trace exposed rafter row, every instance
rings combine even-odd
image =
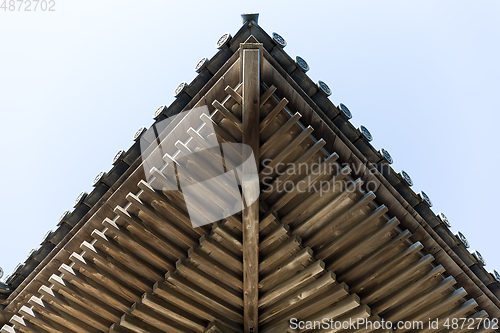
[[[276,237],[284,237],[289,233],[311,250],[311,255],[325,262],[327,271],[336,272],[339,283],[345,282],[351,287],[350,291],[359,295],[362,304],[370,305],[373,314],[395,322],[401,320],[422,320],[426,322],[429,318],[461,318],[474,314],[477,303],[473,300],[465,300],[467,294],[463,288],[456,289],[452,286],[457,282],[452,276],[445,277],[442,266],[434,267],[432,255],[424,255],[422,244],[410,242],[411,232],[398,228],[399,220],[389,217],[387,207],[377,204],[375,193],[368,191],[361,180],[351,178],[349,165],[340,165],[337,154],[329,155],[321,148],[321,141],[304,142],[301,135],[306,129],[299,124],[300,115],[285,111],[273,114],[273,120],[267,119],[260,125],[273,129],[263,133],[263,146],[272,139],[274,150],[269,150],[261,158],[263,163],[270,166],[262,178],[264,195],[260,199],[280,217],[283,227],[275,229]],[[268,111],[279,107],[284,102],[276,97],[269,99]],[[291,251],[295,259],[299,256]],[[297,271],[289,276],[296,276]],[[279,130],[286,127],[286,131]]]
[[[367,318],[371,321],[410,321],[459,318],[479,319],[488,317],[457,283],[414,237],[410,231],[400,227],[400,222],[384,204],[377,191],[371,192],[364,174],[370,169],[356,170],[348,148],[335,150],[337,138],[315,139],[312,132],[324,134],[324,123],[314,116],[314,107],[305,102],[266,59],[262,65],[263,70],[260,103],[259,149],[261,192],[260,200],[259,295],[259,326],[261,332],[291,332],[287,322],[292,317],[304,320]],[[243,321],[243,298],[242,221],[239,213],[206,227],[192,228],[185,200],[172,179],[182,177],[189,184],[195,184],[200,174],[208,179],[218,175],[217,164],[221,158],[210,149],[215,140],[221,143],[242,142],[244,136],[241,104],[243,100],[239,61],[235,61],[227,71],[198,101],[194,108],[206,105],[210,112],[198,118],[182,115],[151,154],[161,153],[160,163],[145,170],[153,177],[138,183],[138,190],[128,194],[113,211],[115,216],[104,219],[102,227],[91,232],[92,241],[81,243],[79,252],[70,253],[59,269],[39,291],[38,297],[31,297],[1,332],[9,332],[241,332]],[[199,196],[215,207],[226,209],[222,196],[235,194],[225,192],[223,182],[214,187],[200,187]],[[191,209],[210,220],[214,220],[214,214],[203,205],[194,203]],[[238,163],[225,157],[222,161],[224,171],[235,169]],[[433,329],[425,327],[424,332],[449,332],[442,327]],[[453,332],[473,332],[459,329]]]
[[[215,260],[213,252],[219,250],[219,261],[232,263],[237,270],[241,270],[241,220],[236,216],[215,224],[212,232],[204,228],[192,229],[181,195],[176,191],[165,191],[166,196],[156,191],[145,180],[137,184],[141,190],[137,195],[130,193],[126,198],[129,203],[125,208],[118,206],[114,210],[117,215],[114,220],[107,219],[103,221],[104,229],[92,232],[95,241],[82,243],[82,253],[74,253],[70,256],[71,264],[61,266],[62,276],[55,275],[51,278],[52,288],[44,286],[40,289],[43,300],[33,299],[30,305],[44,301],[54,305],[53,312],[42,311],[41,316],[45,315],[56,320],[49,323],[47,327],[59,321],[69,325],[81,325],[81,318],[99,318],[88,322],[91,326],[82,325],[87,331],[103,331],[114,322],[123,322],[135,316],[147,321],[144,308],[152,309],[154,302],[161,303],[158,294],[175,291],[159,290],[164,286],[154,282],[164,281],[164,272],[171,271],[165,281],[172,289],[177,281],[184,281],[189,284],[198,283],[197,279],[205,279],[221,299],[229,298],[229,305],[235,308],[233,319],[237,323],[241,318],[241,282],[241,277]],[[182,315],[182,308],[171,317],[171,330],[203,332],[205,325],[191,315],[185,315],[182,330],[174,324]],[[191,303],[196,312],[207,313],[206,324],[215,319],[226,320],[226,315],[218,315],[213,311],[198,304],[198,300]],[[181,149],[201,149],[204,139],[197,131],[196,138],[189,138],[186,143],[192,143],[190,148],[178,140],[174,145]],[[44,321],[27,316],[28,324],[12,323],[24,330],[32,323],[40,328]],[[228,138],[226,126],[218,119],[219,132]],[[222,287],[217,280],[222,276],[230,287]],[[157,184],[169,180],[163,176],[155,179]],[[160,176],[161,170],[153,169],[154,176]],[[169,317],[162,313],[166,320],[162,327],[168,324]],[[229,250],[217,242],[230,244]],[[208,294],[206,300],[214,299],[214,295]],[[215,112],[211,114],[210,121],[214,121]],[[188,132],[195,133],[194,128],[189,128]],[[199,121],[202,127],[206,118]],[[79,306],[68,307],[70,303]],[[49,304],[41,303],[48,309]],[[37,309],[32,308],[33,316]],[[192,164],[198,169],[199,164]],[[64,321],[65,316],[71,319]]]

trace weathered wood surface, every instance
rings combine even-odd
[[[244,307],[244,329],[245,333],[258,332],[258,300],[259,260],[259,201],[257,200],[244,209],[242,218],[243,228],[243,285]],[[245,49],[243,44],[243,71],[242,75],[243,85],[242,117],[243,129],[243,138],[242,143],[251,147],[258,166],[259,162],[260,137],[259,133],[260,113],[260,64],[261,50],[257,49]],[[257,174],[246,174],[249,170],[242,171],[249,179],[243,181],[243,189],[251,192],[255,182],[259,183]],[[244,182],[249,181],[248,186]]]

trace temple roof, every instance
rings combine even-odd
[[[433,213],[431,199],[423,192],[415,193],[412,189],[413,182],[407,172],[392,170],[392,156],[384,149],[377,149],[371,145],[372,134],[363,126],[356,128],[350,123],[351,111],[343,104],[336,106],[329,99],[330,89],[324,81],[315,82],[307,76],[308,64],[302,57],[291,58],[285,51],[286,40],[277,33],[268,34],[258,26],[255,16],[247,19],[236,35],[225,34],[216,41],[218,52],[210,59],[201,59],[195,69],[198,74],[192,82],[180,84],[175,90],[176,100],[169,106],[161,106],[153,113],[154,123],[150,128],[140,128],[134,136],[134,143],[128,150],[118,152],[109,171],[100,173],[93,182],[94,190],[79,196],[73,210],[63,213],[55,231],[48,232],[37,249],[33,250],[0,287],[0,300],[5,306],[5,316],[10,322],[2,332],[54,331],[128,331],[236,332],[243,328],[243,311],[247,306],[242,295],[242,217],[238,214],[219,221],[208,227],[194,228],[189,225],[182,198],[172,192],[158,190],[166,181],[161,167],[149,170],[143,168],[145,139],[151,145],[147,154],[153,154],[155,140],[162,135],[156,131],[162,127],[165,139],[174,133],[193,152],[203,145],[181,126],[164,128],[159,125],[165,120],[205,104],[211,117],[200,120],[199,126],[213,125],[219,142],[242,142],[242,44],[255,44],[262,57],[260,71],[260,156],[261,168],[259,294],[259,327],[262,332],[281,330],[291,314],[305,318],[336,317],[366,317],[373,321],[418,318],[434,313],[438,316],[500,317],[500,275],[486,272],[481,254],[468,252],[468,242],[462,233],[452,234],[446,215]],[[280,191],[280,181],[300,182],[307,174],[284,176],[271,171],[271,182],[264,183],[263,166],[310,164],[319,159],[323,172],[314,176],[319,180],[336,179],[347,187],[325,194]],[[89,308],[89,299],[101,317],[91,321],[93,310]],[[190,125],[201,138],[210,135]],[[299,291],[308,296],[301,300],[294,299]],[[424,298],[418,296],[420,290],[428,290]],[[135,286],[133,290],[124,290],[123,286]],[[173,141],[164,144],[180,147]],[[66,306],[76,304],[71,311]]]

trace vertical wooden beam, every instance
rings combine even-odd
[[[244,303],[244,333],[258,333],[258,286],[259,246],[259,199],[254,202],[243,210],[243,281]],[[260,113],[260,64],[261,50],[254,44],[249,45],[241,44],[242,56],[242,70],[243,90],[242,115],[243,143],[251,147],[255,156],[257,165],[259,165],[259,151],[260,141],[259,137]]]

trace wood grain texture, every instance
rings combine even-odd
[[[245,208],[243,212],[243,264],[244,320],[244,329],[245,333],[258,332],[258,281],[259,277],[258,273],[259,261],[259,202],[257,201]],[[243,143],[251,147],[257,164],[259,155],[260,139],[259,128],[260,120],[260,49],[243,49],[243,98],[242,109]],[[250,182],[249,186],[253,186]]]

